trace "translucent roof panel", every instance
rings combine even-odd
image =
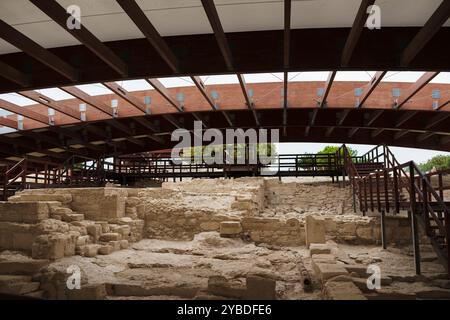
[[[12,115],[14,114],[6,110],[2,109],[1,110],[1,105],[0,108],[0,117],[6,117]]]
[[[103,95],[107,94],[111,94],[114,93],[103,85],[99,83],[96,83],[94,84],[78,85],[77,88],[92,96]]]
[[[41,94],[46,96],[56,101],[75,98],[73,96],[65,92],[58,88],[48,88],[50,89],[45,89],[35,90]]]
[[[425,72],[420,72],[400,71],[391,71],[386,73],[386,74],[381,81],[382,82],[416,82],[424,73]]]
[[[169,77],[165,78],[158,78],[159,81],[167,88],[182,87],[189,86],[193,86],[195,85],[192,81],[190,77]]]
[[[236,75],[214,75],[210,76],[201,76],[201,78],[205,85],[209,85],[228,84],[236,84],[240,83]]]
[[[18,130],[6,127],[0,127],[0,134],[2,134],[14,132],[18,131]]]
[[[142,79],[138,79],[140,80],[135,80],[119,81],[115,82],[118,84],[126,90],[131,92],[134,91],[150,90],[153,89],[147,81]]]
[[[278,82],[282,82],[284,77],[283,73],[278,72],[280,73],[263,73],[249,74],[245,74],[244,77],[247,83],[257,83]]]
[[[22,106],[32,105],[36,104],[36,102],[32,100],[20,95],[16,93],[8,93],[4,94],[0,94],[0,99],[10,102],[17,105]]]
[[[450,84],[450,72],[441,72],[434,78],[429,82],[432,83],[437,83],[446,84]]]
[[[367,82],[371,80],[375,74],[375,72],[373,71],[340,71],[336,73],[336,74],[334,81],[362,81]]]
[[[328,77],[329,73],[329,72],[325,71],[322,71],[318,72],[290,72],[288,73],[288,77],[289,81],[326,81]]]

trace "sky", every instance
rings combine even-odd
[[[450,155],[450,153],[440,152],[430,150],[406,148],[390,147],[391,150],[399,161],[401,163],[413,160],[418,163],[423,162],[438,154],[445,154]],[[320,151],[327,145],[333,145],[335,144],[317,143],[281,143],[276,145],[278,154],[295,153],[314,153]],[[388,72],[381,82],[415,82],[424,72],[411,72],[403,71],[401,72]],[[327,72],[289,72],[288,77],[289,81],[326,81],[329,73]],[[281,82],[283,79],[283,73],[262,73],[258,74],[245,74],[244,76],[247,83],[251,88],[251,83],[276,82]],[[346,72],[337,72],[335,81],[369,81],[375,73],[375,71],[363,71],[355,72],[350,71]],[[219,84],[237,84],[239,79],[234,75],[215,75],[201,77],[206,85]],[[130,92],[141,90],[154,90],[145,80],[117,81],[117,83]],[[194,85],[189,77],[173,77],[169,78],[159,78],[163,85],[169,88],[175,87],[192,86]],[[36,103],[15,93],[7,93],[5,94],[0,94],[0,98],[23,107]],[[89,84],[76,86],[90,95],[98,95],[111,93],[112,92],[101,84]],[[37,91],[57,101],[72,98],[73,97],[59,89],[55,88],[50,88]],[[450,84],[450,72],[442,72],[429,83],[441,83]],[[357,150],[359,155],[362,155],[373,147],[373,145],[365,145],[349,144],[350,147]],[[11,132],[15,130],[0,127],[0,133]],[[0,116],[5,116],[12,113],[0,109]]]

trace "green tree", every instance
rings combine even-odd
[[[338,151],[340,147],[338,146],[327,146],[317,153],[313,154],[305,153],[302,157],[298,159],[298,164],[301,168],[306,169],[311,169],[315,166],[320,170],[324,170],[329,168],[329,164],[334,165],[334,156]],[[351,148],[347,147],[347,148],[351,157],[357,156],[357,151]],[[343,155],[343,151],[341,148],[341,155]]]
[[[332,153],[334,154],[339,150],[340,146],[327,146],[322,150],[317,153],[318,154],[328,154]],[[350,156],[357,156],[358,152],[356,150],[349,147],[347,147],[348,150],[350,154]],[[341,149],[341,154],[343,154],[343,152]]]
[[[450,155],[436,155],[427,161],[420,164],[419,163],[419,168],[423,171],[429,171],[435,168],[438,170],[450,169]]]
[[[190,159],[191,162],[199,161],[202,159],[202,155],[208,156],[210,155],[214,155],[214,153],[223,153],[224,148],[226,150],[231,145],[215,145],[209,146],[199,146],[187,148],[183,149],[182,153],[187,162]],[[256,147],[256,156],[260,158],[263,157],[268,157],[273,161],[277,155],[276,146],[272,143],[259,143]],[[240,157],[244,158],[246,144],[233,144],[235,164],[237,162],[237,158]]]

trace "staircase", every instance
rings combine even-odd
[[[402,210],[407,211],[412,220],[412,241],[415,248],[416,272],[420,274],[420,256],[418,240],[418,227],[422,228],[429,239],[442,263],[450,274],[450,250],[449,246],[450,228],[450,202],[444,200],[444,190],[449,190],[450,186],[443,186],[443,176],[450,173],[450,169],[429,174],[423,174],[412,160],[401,165],[386,145],[377,146],[361,157],[352,157],[344,144],[338,151],[345,173],[349,178],[353,193],[355,211],[357,202],[359,203],[359,208],[363,215],[370,211],[381,216],[383,226],[384,220],[384,215],[391,212],[396,215]],[[438,186],[433,186],[430,180],[433,175],[438,175]]]
[[[359,175],[360,176],[366,176],[376,171],[383,170],[384,168],[384,164],[380,162],[376,162],[372,163],[371,162],[368,162],[364,163],[355,163],[355,168]]]
[[[9,166],[3,167],[3,170],[0,171],[0,200],[6,201],[9,196],[13,195],[18,190],[25,188],[27,172],[27,163],[26,159],[22,159],[11,167]]]
[[[46,266],[50,262],[47,260],[24,259],[20,260],[10,260],[0,261],[0,298],[19,299],[34,298],[43,299],[44,292],[40,287],[40,282],[33,280],[33,276],[37,274],[42,267]]]

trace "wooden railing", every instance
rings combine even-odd
[[[436,250],[446,262],[447,270],[450,270],[450,264],[449,260],[450,254],[449,242],[450,230],[450,214],[449,203],[445,202],[444,191],[450,189],[443,181],[445,176],[450,173],[450,169],[424,174],[412,160],[400,165],[387,146],[377,146],[361,157],[364,163],[385,163],[382,169],[363,176],[359,175],[345,144],[339,152],[345,160],[344,168],[351,182],[353,197],[359,199],[359,209],[364,214],[369,211],[378,211],[384,221],[384,213],[392,211],[397,214],[402,210],[406,210],[412,219],[413,231],[413,243],[416,247],[414,252],[419,252],[418,243],[417,221],[424,225],[425,230]],[[437,176],[437,187],[433,186],[430,180],[432,176]],[[416,261],[416,269],[420,274],[420,256]]]
[[[10,190],[12,185],[15,184],[20,178],[21,188],[25,188],[26,181],[27,167],[27,159],[22,159],[11,167],[6,167],[2,177],[3,181],[3,190],[2,199],[5,200],[7,199],[9,190]]]

